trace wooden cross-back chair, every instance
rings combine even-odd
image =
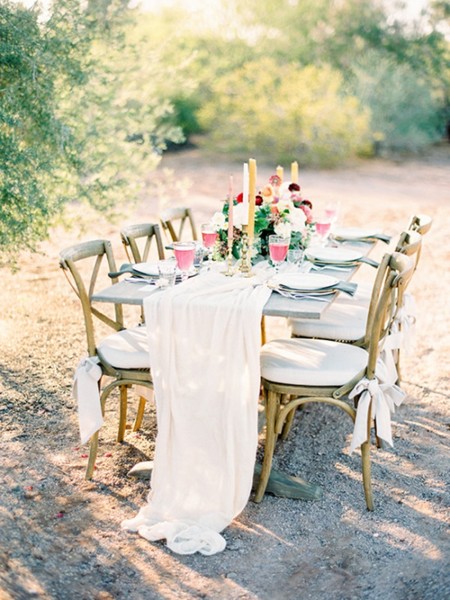
[[[375,306],[371,299],[378,296],[384,275],[382,264],[377,269],[375,278],[368,296],[364,294],[360,297],[350,297],[340,294],[319,321],[309,319],[293,318],[287,320],[293,337],[301,337],[327,339],[346,342],[364,347],[368,346],[367,332],[374,315]],[[416,269],[422,242],[422,236],[414,231],[407,231],[400,234],[395,251],[414,258],[414,267]]]
[[[383,275],[378,295],[373,297],[374,316],[367,328],[368,347],[364,348],[350,344],[328,340],[293,338],[274,340],[263,346],[261,352],[261,370],[265,404],[266,430],[263,464],[254,500],[260,503],[266,489],[271,469],[275,445],[279,435],[288,434],[296,408],[308,403],[323,403],[341,408],[355,423],[359,396],[352,402],[348,398],[355,386],[364,382],[378,384],[377,365],[383,342],[389,332],[392,321],[402,301],[403,291],[413,274],[413,265],[410,258],[400,253],[386,254],[380,265]],[[361,445],[363,486],[367,508],[373,511],[373,502],[370,469],[370,434],[372,426],[372,400],[370,400],[366,424],[367,438]]]
[[[197,231],[192,210],[188,207],[175,207],[167,209],[163,212],[160,218],[161,225],[163,230],[171,242],[176,242],[184,239],[183,235],[184,233],[185,239],[194,240],[198,240]]]
[[[134,224],[123,227],[120,232],[121,239],[128,259],[131,263],[135,263],[148,262],[152,248],[156,246],[157,259],[164,259],[165,255],[160,228],[158,224],[150,223],[144,223],[142,224]]]
[[[123,442],[126,426],[128,397],[127,393],[130,386],[137,385],[152,389],[147,334],[145,327],[139,326],[128,329],[124,329],[122,309],[121,305],[114,305],[114,317],[110,316],[93,304],[92,297],[98,284],[99,275],[104,273],[105,285],[111,284],[106,273],[117,271],[111,245],[108,240],[94,240],[75,245],[60,251],[60,266],[81,304],[87,341],[87,355],[99,363],[102,375],[99,382],[100,402],[103,415],[107,398],[115,388],[119,388],[120,394],[119,426],[117,440]],[[98,431],[90,438],[90,450],[86,478],[92,478],[98,447]],[[111,327],[114,332],[99,341],[96,338],[96,330],[94,318]],[[133,430],[139,429],[142,421],[146,399],[140,396]],[[103,376],[111,378],[109,382],[103,385]],[[113,284],[118,282],[118,278],[112,278]]]

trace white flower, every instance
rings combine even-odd
[[[233,226],[237,228],[241,230],[243,221],[247,222],[248,218],[248,209],[246,209],[242,203],[239,203],[233,207]]]
[[[211,219],[211,224],[217,229],[225,229],[226,225],[226,220],[225,215],[221,212],[215,212],[212,218]]]
[[[306,216],[303,210],[299,208],[292,206],[289,212],[289,217],[293,232],[294,231],[303,231],[306,224]]]
[[[288,222],[278,222],[274,227],[275,234],[285,237],[290,237],[292,229],[291,224]]]
[[[291,193],[289,190],[289,185],[292,183],[289,181],[287,182],[283,182],[280,187],[279,190],[279,197],[282,198],[283,196],[290,197]]]

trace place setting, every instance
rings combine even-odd
[[[340,271],[350,271],[359,264],[364,263],[374,267],[378,267],[378,262],[364,255],[360,250],[351,248],[327,246],[309,247],[305,252],[305,257],[311,264],[311,270],[318,270],[326,269]]]
[[[387,244],[391,241],[391,236],[388,235],[381,232],[376,228],[345,227],[334,227],[330,233],[330,239],[341,243],[350,242],[354,243],[363,242],[368,243],[376,241],[381,241]]]
[[[275,275],[267,284],[274,291],[285,297],[297,300],[303,300],[307,299],[328,302],[332,300],[337,292],[343,292],[353,297],[357,289],[357,284],[352,282],[347,282],[341,281],[337,278],[332,276],[313,273],[296,273],[290,272]]]

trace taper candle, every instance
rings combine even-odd
[[[234,238],[233,231],[233,176],[230,176],[229,181],[229,187],[228,198],[229,202],[228,207],[228,244],[230,248],[233,243],[233,236]]]
[[[248,224],[248,213],[249,191],[249,170],[248,163],[244,163],[243,168],[243,186],[242,215],[242,224],[244,225]]]
[[[276,175],[278,176],[280,180],[280,184],[283,183],[283,177],[284,171],[282,166],[277,166],[276,171]]]
[[[253,242],[254,234],[255,207],[256,197],[256,159],[249,159],[249,197],[248,220],[248,227],[249,247],[251,248]]]
[[[298,183],[298,165],[297,161],[295,161],[291,163],[291,182],[294,183]]]

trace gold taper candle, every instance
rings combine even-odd
[[[291,163],[291,182],[294,183],[298,183],[298,165],[297,161],[295,161]]]
[[[249,174],[248,163],[243,163],[243,186],[242,213],[243,217],[242,220],[242,224],[248,224],[248,207],[249,185]]]
[[[277,166],[276,170],[276,174],[279,178],[280,179],[280,183],[283,183],[283,167],[281,166]]]
[[[253,242],[254,234],[255,207],[256,197],[256,159],[249,159],[249,198],[248,221],[248,228],[249,248],[251,248]]]

